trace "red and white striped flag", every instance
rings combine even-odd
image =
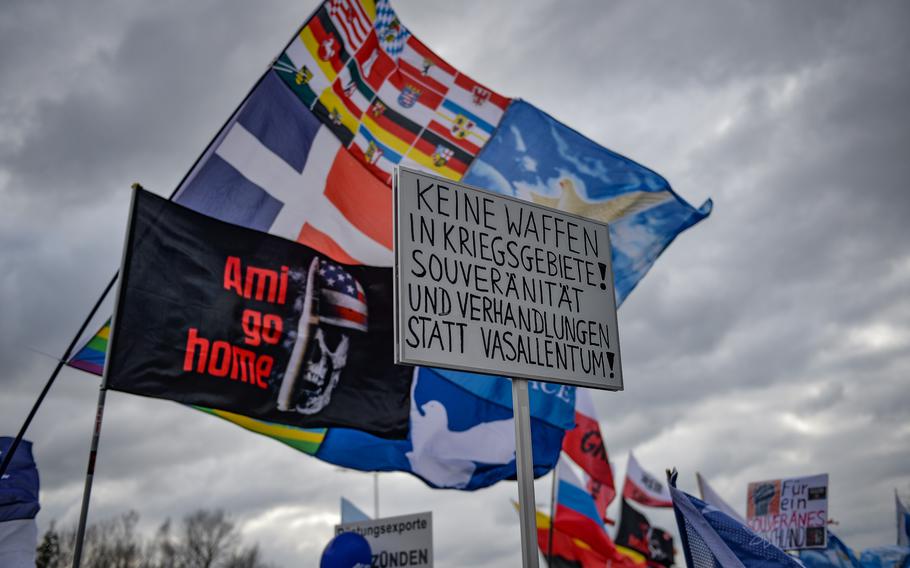
[[[374,26],[361,3],[357,0],[330,0],[327,5],[328,12],[333,22],[344,37],[345,42],[351,53],[355,53],[366,40]]]
[[[673,504],[668,485],[655,476],[644,470],[630,451],[623,493],[623,497],[648,506],[657,507],[672,507]]]

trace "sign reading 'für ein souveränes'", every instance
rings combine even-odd
[[[395,194],[396,322],[396,361],[519,377],[612,390],[623,389],[617,331],[609,233],[605,224],[402,168],[397,173]]]

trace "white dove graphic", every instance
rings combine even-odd
[[[405,453],[413,471],[439,487],[463,488],[468,484],[475,470],[475,462],[495,464],[505,464],[515,458],[514,422],[511,418],[478,424],[464,431],[451,431],[448,426],[447,408],[439,401],[431,399],[419,408],[413,402],[410,417],[412,451]]]

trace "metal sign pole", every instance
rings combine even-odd
[[[537,549],[536,520],[536,505],[534,489],[534,480],[530,423],[530,410],[528,388],[528,383],[526,379],[512,378],[513,413],[515,425],[517,478],[519,493],[519,510],[521,534],[522,566],[526,568],[538,568],[539,562]]]
[[[512,377],[512,390],[523,567],[539,567],[528,380],[609,390],[623,390],[608,224],[402,167],[397,167],[393,178],[394,306],[394,363]],[[531,310],[547,319],[583,322],[590,335],[570,339],[557,346],[531,326]],[[529,316],[490,322],[474,316],[489,306]],[[504,278],[525,292],[512,297],[488,282]],[[506,248],[525,251],[537,261],[511,263]],[[449,245],[454,232],[474,245],[457,249]],[[536,346],[535,355],[509,357],[509,352],[531,351]],[[449,277],[449,266],[456,267],[457,279]],[[510,247],[482,244],[501,241]],[[557,387],[541,394],[554,397]],[[558,266],[555,274],[548,266]]]

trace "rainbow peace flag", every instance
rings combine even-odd
[[[109,318],[97,333],[67,362],[69,366],[80,369],[99,376],[103,375],[103,370],[109,337],[111,320]]]
[[[226,420],[252,432],[268,436],[297,450],[311,455],[315,454],[325,437],[327,429],[323,428],[309,429],[262,421],[226,411],[197,406],[192,407],[196,409]]]

